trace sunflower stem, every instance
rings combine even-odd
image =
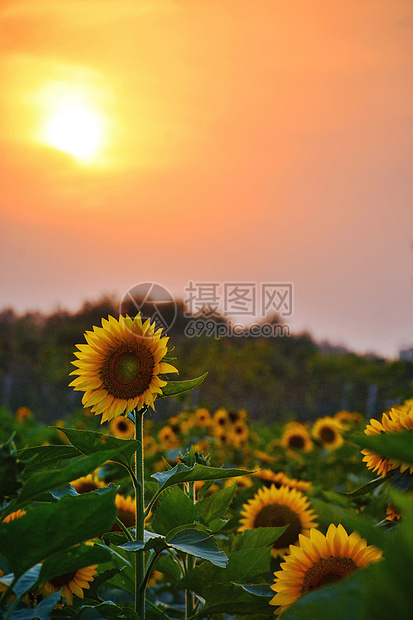
[[[194,613],[194,594],[192,590],[186,589],[185,592],[185,616],[186,620],[191,617]],[[187,488],[187,494],[189,498],[194,504],[196,503],[195,490],[195,482],[189,482]],[[195,559],[192,555],[188,554],[186,558],[186,572],[189,572],[195,568]]]
[[[144,543],[144,525],[145,521],[144,510],[144,462],[143,439],[143,419],[144,409],[138,410],[134,409],[135,425],[135,437],[139,444],[135,456],[135,478],[134,482],[135,486],[136,516],[136,528],[135,533],[136,541]],[[140,620],[145,620],[145,562],[144,549],[142,548],[135,553],[135,608]]]

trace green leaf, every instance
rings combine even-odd
[[[284,533],[288,526],[276,527],[265,527],[246,530],[241,533],[232,535],[230,538],[230,548],[231,552],[247,549],[255,549],[263,547],[272,546],[277,539]]]
[[[105,489],[99,493],[93,492],[76,496],[66,495],[57,503],[39,504],[33,507],[24,515],[7,523],[0,522],[0,538],[2,546],[2,554],[8,561],[12,570],[16,576],[22,575],[25,571],[54,554],[78,543],[100,536],[111,528],[116,516],[116,508],[114,499],[115,487]]]
[[[363,485],[354,491],[349,493],[345,492],[341,492],[342,495],[346,497],[356,497],[364,495],[368,493],[381,485],[393,477],[395,471],[391,471],[384,477],[379,477],[374,479]]]
[[[65,434],[73,446],[82,453],[86,455],[94,454],[98,452],[111,450],[112,455],[109,460],[117,462],[127,468],[130,468],[132,459],[139,446],[139,442],[134,439],[130,439],[126,440],[98,432],[85,430],[80,430],[61,428],[56,427]]]
[[[182,463],[178,463],[175,467],[168,471],[152,474],[152,477],[156,479],[159,484],[158,494],[169,486],[186,482],[224,479],[254,473],[249,471],[232,468],[221,468],[205,466],[197,463],[192,467],[188,467]]]
[[[54,554],[46,559],[41,567],[40,576],[40,583],[43,583],[61,575],[95,564],[102,564],[106,562],[119,560],[123,564],[125,560],[113,550],[105,545],[95,544],[92,546],[82,543],[82,545],[74,546]]]
[[[190,528],[175,533],[171,538],[167,537],[167,545],[177,550],[209,561],[216,566],[222,567],[226,566],[228,559],[224,552],[219,550],[215,537],[206,532]]]
[[[106,601],[94,606],[83,605],[79,608],[76,616],[76,620],[139,620],[139,617],[135,611],[129,607],[121,607],[110,601]]]
[[[321,587],[298,599],[282,616],[283,620],[308,620],[311,618],[334,618],[334,620],[360,620],[364,617],[361,606],[362,606],[363,590],[366,586],[365,583],[366,579],[365,570],[363,569],[354,573],[348,577],[336,583]],[[403,617],[391,614],[392,618]],[[376,619],[372,615],[371,620]],[[275,610],[277,607],[271,607]]]
[[[66,445],[49,445],[45,446],[39,446],[27,448],[17,452],[20,458],[25,460],[25,468],[23,474],[26,477],[36,471],[47,469],[54,469],[59,466],[59,462],[79,456],[79,451],[72,446]]]
[[[268,618],[274,618],[273,608],[269,607],[269,597],[260,595],[253,592],[248,592],[244,587],[233,584],[213,583],[204,588],[203,593],[206,601],[204,606],[198,614],[192,618],[205,618],[220,613],[236,615],[250,615],[259,613],[268,614]]]
[[[226,488],[224,488],[218,491],[211,496],[203,499],[196,503],[196,509],[201,522],[208,526],[217,519],[219,519],[226,514],[236,491],[236,483]]]
[[[174,581],[179,580],[182,575],[182,568],[180,564],[173,556],[169,555],[161,555],[156,561],[154,568],[167,575],[173,579]]]
[[[177,486],[165,490],[156,506],[152,519],[151,524],[156,533],[165,535],[173,529],[182,525],[193,524],[196,517],[196,511],[195,506],[186,494]]]
[[[391,533],[383,548],[383,560],[368,567],[369,578],[366,582],[364,606],[366,617],[370,620],[388,620],[388,618],[413,618],[413,592],[411,584],[411,577],[413,570],[413,498],[407,494],[393,492],[391,496],[393,501],[397,495],[397,504],[403,510],[403,519]]]
[[[34,608],[27,607],[23,609],[15,610],[10,617],[10,620],[50,620],[55,606],[59,603],[61,596],[60,591],[50,595],[44,599]],[[9,606],[6,606],[3,611],[6,615]]]
[[[12,436],[8,441],[0,445],[0,501],[13,496],[17,494],[22,485],[20,477],[24,464],[18,459],[16,450]]]
[[[369,436],[362,433],[353,433],[346,435],[347,439],[355,443],[362,448],[366,448],[381,456],[398,460],[413,465],[413,430],[407,430],[397,433],[382,433],[378,435],[373,435]]]
[[[82,476],[87,475],[108,459],[112,453],[109,451],[105,451],[88,456],[80,456],[75,459],[69,460],[62,466],[57,469],[50,471],[42,471],[33,475],[26,479],[20,494],[12,503],[8,505],[3,514],[6,515],[25,505],[45,491],[56,489]]]
[[[158,398],[169,397],[174,396],[193,389],[202,383],[205,379],[208,373],[207,372],[202,375],[196,378],[188,380],[178,381],[168,381],[166,385],[162,389],[162,395],[158,396]]]

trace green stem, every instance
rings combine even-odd
[[[134,482],[135,486],[136,516],[136,526],[135,537],[137,542],[144,542],[144,525],[145,521],[144,510],[144,463],[143,440],[143,419],[144,409],[137,411],[136,408],[134,412],[135,418],[135,438],[140,443],[135,454],[135,478]],[[135,553],[135,608],[140,620],[145,620],[145,564],[144,549],[142,548]]]
[[[192,590],[186,589],[185,592],[185,604],[186,602],[185,616],[186,620],[191,617],[194,613],[194,594]],[[195,559],[192,555],[188,554],[186,560],[186,572],[189,572],[194,569],[195,565]],[[196,500],[195,495],[195,482],[189,482],[188,487],[188,496],[195,505]]]
[[[129,542],[134,540],[132,535],[127,528],[119,518],[117,516],[116,521],[116,522],[119,526],[123,532],[126,536]]]

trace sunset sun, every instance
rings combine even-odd
[[[51,117],[47,125],[46,132],[46,138],[48,143],[52,146],[60,150],[70,154],[80,161],[90,161],[97,154],[102,141],[102,129],[99,117],[90,109],[84,106],[76,105],[69,105],[62,108]]]

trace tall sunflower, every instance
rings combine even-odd
[[[309,500],[300,492],[295,489],[290,489],[285,486],[277,487],[273,485],[269,488],[260,488],[253,498],[243,505],[241,512],[243,516],[238,532],[264,527],[275,527],[288,526],[284,532],[274,543],[272,551],[273,556],[281,556],[288,553],[289,545],[296,543],[299,534],[308,535],[310,528],[318,526],[313,519],[316,515],[310,508]]]
[[[83,590],[91,588],[89,582],[93,581],[94,577],[97,573],[96,569],[98,565],[96,564],[61,575],[50,580],[43,585],[42,590],[43,596],[48,596],[62,589],[61,595],[69,606],[73,604],[73,594],[83,599],[84,598],[84,594]]]
[[[313,448],[313,443],[312,441],[306,425],[298,422],[290,422],[285,425],[281,439],[281,443],[285,448],[302,452],[310,452]]]
[[[102,414],[101,422],[112,419],[135,408],[140,409],[145,405],[153,407],[154,400],[167,382],[159,378],[161,374],[178,372],[176,368],[170,364],[162,361],[167,353],[167,344],[169,337],[161,337],[162,329],[155,330],[155,324],[148,319],[143,323],[140,314],[133,318],[120,316],[118,321],[109,315],[108,320],[102,319],[102,327],[94,327],[92,331],[86,331],[85,336],[87,344],[77,345],[78,350],[75,354],[78,359],[71,363],[77,367],[71,374],[78,375],[70,384],[75,390],[85,392],[82,399],[83,405],[91,408],[96,415]]]
[[[363,432],[367,435],[378,435],[382,433],[398,433],[413,429],[413,406],[407,408],[403,407],[392,407],[389,411],[382,414],[381,422],[372,418]],[[366,468],[376,471],[384,477],[390,470],[399,469],[402,473],[408,470],[413,474],[413,465],[393,459],[387,459],[367,449],[360,450],[364,456],[362,460],[366,462]]]
[[[339,580],[370,563],[381,559],[382,553],[379,549],[373,546],[367,546],[367,542],[355,531],[349,536],[341,524],[337,526],[330,524],[325,537],[318,529],[312,528],[308,537],[299,534],[299,544],[290,546],[290,554],[280,566],[281,570],[274,573],[275,581],[271,588],[277,593],[269,603],[280,607],[275,610],[275,614],[280,614],[299,598],[309,592],[322,586]]]
[[[263,481],[263,483],[267,485],[274,484],[278,488],[282,486],[286,486],[291,489],[295,489],[304,493],[309,492],[312,488],[312,483],[306,481],[289,478],[284,472],[279,472],[275,473],[270,469],[262,469],[253,474],[258,478]]]
[[[104,482],[98,478],[97,473],[92,473],[85,476],[81,477],[71,482],[71,484],[77,492],[77,493],[81,494],[93,491],[97,489],[102,488],[106,486]]]
[[[314,439],[318,440],[324,449],[334,451],[343,445],[344,441],[341,432],[343,429],[342,425],[334,418],[330,416],[326,416],[316,420],[313,425],[312,430],[312,435]]]

